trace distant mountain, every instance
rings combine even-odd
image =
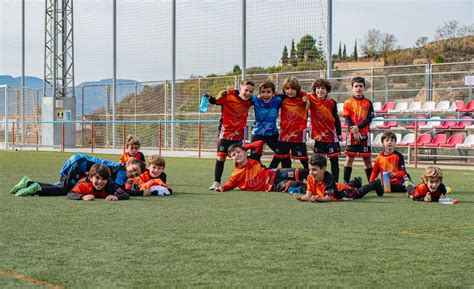
[[[75,92],[77,100],[77,115],[81,114],[82,104],[82,91],[84,91],[84,101],[86,105],[84,105],[84,114],[88,114],[93,111],[101,107],[105,107],[107,91],[106,86],[107,84],[112,85],[112,78],[96,81],[86,81],[76,86],[76,90]],[[124,79],[117,79],[117,102],[121,101],[125,96],[135,93],[135,86],[136,80]],[[13,77],[9,75],[0,75],[0,85],[6,85],[14,87],[21,87],[21,77]],[[43,80],[40,78],[32,76],[25,76],[25,87],[33,88],[43,90]],[[14,103],[17,99],[12,93],[8,103]],[[138,94],[142,91],[144,86],[138,83],[137,88]]]

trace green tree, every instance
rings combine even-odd
[[[344,61],[347,61],[346,44],[344,44],[343,52],[343,56],[342,56]]]
[[[338,56],[338,57],[339,62],[342,58],[342,55],[341,42],[339,43]]]
[[[232,73],[238,75],[239,75],[243,72],[242,71],[239,65],[234,65]]]
[[[294,39],[292,39],[291,49],[290,51],[289,64],[292,66],[296,67],[298,64],[297,54],[295,46]]]
[[[285,44],[282,54],[281,61],[282,66],[283,65],[287,65],[289,60],[288,54],[288,50]]]
[[[320,50],[317,49],[316,44],[316,40],[310,35],[306,35],[301,38],[296,47],[297,51],[297,55],[299,62],[308,61],[313,61],[322,58],[322,54]]]
[[[357,40],[355,40],[354,48],[352,58],[353,56],[354,61],[358,61],[358,57],[357,44]]]

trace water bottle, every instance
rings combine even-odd
[[[199,109],[200,112],[203,113],[207,112],[209,100],[209,95],[207,94],[203,94],[201,97],[201,99]]]
[[[390,173],[385,171],[384,171],[382,175],[383,184],[384,188],[384,193],[391,193],[390,178]]]
[[[453,199],[451,198],[441,196],[439,199],[439,203],[445,205],[451,205],[455,203]]]

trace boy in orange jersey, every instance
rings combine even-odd
[[[237,187],[242,190],[251,191],[270,191],[296,193],[304,193],[306,189],[306,185],[301,181],[307,177],[308,173],[307,169],[294,169],[290,168],[282,169],[270,169],[263,167],[259,161],[247,157],[247,150],[252,149],[257,151],[262,149],[264,144],[263,141],[256,141],[243,147],[239,144],[234,144],[229,147],[229,154],[236,166],[229,180],[223,185],[216,188],[215,191],[228,191]]]
[[[343,107],[343,116],[348,126],[348,135],[346,141],[347,145],[345,150],[346,158],[344,170],[344,181],[349,182],[351,176],[353,163],[355,156],[360,155],[363,159],[365,171],[368,180],[370,179],[372,171],[370,135],[370,124],[375,115],[372,102],[364,97],[365,83],[365,79],[361,77],[356,77],[351,80],[353,96],[346,100]]]
[[[282,99],[280,117],[280,126],[281,130],[280,134],[281,148],[279,154],[275,154],[271,167],[277,167],[280,160],[283,168],[290,168],[291,164],[290,151],[292,159],[299,159],[301,162],[304,168],[308,169],[308,157],[306,145],[303,139],[304,131],[307,126],[307,121],[308,113],[306,105],[306,92],[301,90],[301,85],[296,77],[287,77],[282,84],[282,88],[284,95],[281,95]]]
[[[361,184],[361,178],[357,177],[353,180],[345,184],[340,183],[336,185],[334,178],[330,173],[326,171],[327,161],[326,155],[314,154],[309,158],[309,175],[307,179],[307,190],[305,195],[301,195],[295,194],[294,196],[297,200],[304,201],[321,202],[340,201],[344,201],[362,198],[364,196],[370,191],[375,190],[378,196],[383,196],[384,192],[381,183],[378,179],[373,182],[363,186]]]
[[[172,194],[172,190],[166,185],[166,181],[167,177],[164,171],[165,165],[165,161],[163,157],[159,155],[153,155],[148,159],[147,170],[142,174],[138,177],[128,179],[126,184],[125,189],[129,191],[131,196],[144,196],[153,195],[164,196]]]
[[[443,179],[443,175],[442,170],[438,167],[434,166],[430,166],[425,169],[422,179],[423,183],[416,186],[413,196],[413,200],[416,201],[435,202],[439,201],[440,197],[445,197],[446,193],[446,186],[442,183]]]
[[[141,146],[139,138],[133,135],[129,135],[127,139],[127,151],[124,152],[120,157],[120,163],[126,163],[129,159],[133,158],[138,160],[145,161],[145,158],[142,152],[139,151],[139,150]]]
[[[327,98],[330,92],[332,87],[329,81],[325,79],[316,79],[312,86],[312,94],[308,95],[307,100],[310,109],[311,131],[311,138],[314,139],[314,153],[326,155],[329,159],[331,164],[331,172],[337,184],[339,181],[339,165],[340,145],[338,142],[342,140],[341,125],[337,110],[337,104],[335,100]]]
[[[209,96],[209,103],[222,106],[222,116],[220,121],[217,151],[217,157],[215,167],[215,179],[209,189],[212,190],[220,186],[221,179],[223,172],[228,149],[231,144],[242,144],[244,137],[244,131],[247,124],[247,120],[249,108],[253,105],[251,98],[253,94],[255,85],[253,81],[245,80],[239,85],[239,90],[221,91],[216,98]]]
[[[412,196],[415,186],[406,170],[404,162],[404,158],[402,154],[395,150],[395,144],[397,140],[395,133],[389,131],[382,133],[381,141],[384,147],[384,151],[377,156],[374,163],[374,167],[370,178],[370,182],[374,181],[380,173],[380,179],[383,180],[382,174],[388,171],[390,178],[390,182],[391,192],[407,192],[409,196]]]
[[[103,198],[107,201],[128,200],[130,196],[126,193],[110,179],[111,173],[108,167],[102,164],[94,164],[91,168],[88,176],[80,180],[71,190],[67,195],[68,198],[72,200],[77,200],[92,201],[98,198]]]

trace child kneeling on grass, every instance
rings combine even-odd
[[[336,184],[334,178],[330,173],[326,171],[327,159],[325,155],[315,154],[309,158],[309,175],[307,178],[307,190],[305,195],[301,195],[295,194],[294,196],[297,200],[304,201],[320,202],[343,201],[357,199],[361,198],[374,189],[378,196],[383,196],[384,192],[381,183],[379,179],[366,185],[362,186],[361,179],[362,178],[358,177],[346,184]]]
[[[282,169],[270,169],[265,167],[258,161],[249,157],[248,159],[246,150],[253,150],[262,153],[264,142],[260,140],[249,144],[243,147],[241,144],[236,143],[229,146],[228,153],[232,159],[236,166],[229,179],[223,186],[219,186],[214,190],[223,192],[231,190],[237,187],[242,190],[251,191],[272,191],[279,192],[302,193],[306,190],[306,184],[301,181],[307,177],[308,173],[308,169],[296,169],[292,168]]]
[[[163,157],[159,155],[153,155],[148,159],[147,170],[142,174],[138,177],[128,179],[125,188],[132,196],[144,196],[153,195],[164,196],[171,195],[172,191],[166,184],[167,175],[164,172],[165,165],[165,161]]]
[[[128,200],[130,196],[126,193],[110,179],[111,174],[109,169],[106,165],[98,164],[94,164],[91,168],[88,176],[81,179],[72,189],[67,195],[68,198],[72,200],[77,200],[92,201],[98,198],[103,198],[107,201]]]
[[[442,183],[443,179],[443,175],[442,171],[439,167],[435,166],[428,166],[425,170],[422,179],[423,183],[418,185],[415,189],[413,196],[413,201],[438,202],[441,197],[445,197],[446,193],[446,186]]]
[[[380,175],[380,179],[384,180],[382,176],[384,172],[389,173],[391,192],[406,192],[410,198],[411,195],[412,197],[415,186],[406,170],[403,155],[399,152],[395,150],[395,146],[397,139],[395,133],[389,131],[382,133],[381,141],[384,148],[383,152],[379,154],[375,160],[373,169],[371,175],[370,182],[374,182],[378,175]]]

